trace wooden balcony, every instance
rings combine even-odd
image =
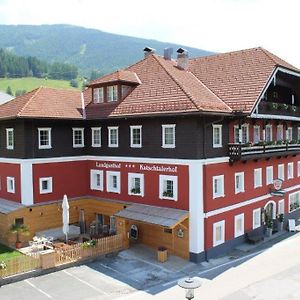
[[[259,112],[260,114],[277,115],[287,116],[300,117],[300,107],[298,106],[287,105],[278,103],[262,101],[261,102],[259,105]]]
[[[243,160],[256,159],[269,157],[274,156],[280,156],[295,155],[300,153],[300,143],[285,143],[278,145],[265,145],[267,144],[259,145],[253,145],[236,143],[232,144],[228,144],[229,154],[231,164],[236,161]]]

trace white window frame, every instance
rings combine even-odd
[[[104,88],[102,87],[98,88],[94,88],[93,91],[93,102],[97,104],[99,103],[103,103],[104,101]]]
[[[45,194],[52,193],[53,190],[52,177],[43,177],[39,178],[39,190],[40,194]],[[48,188],[47,189],[43,189],[43,181],[47,181],[48,184]]]
[[[176,144],[176,124],[163,124],[162,127],[162,148],[175,148]],[[173,129],[173,143],[171,144],[166,144],[165,141],[165,130],[167,129],[171,129],[169,128]]]
[[[103,170],[91,169],[90,172],[90,189],[93,190],[103,191],[103,184],[104,174]],[[100,177],[100,185],[97,185],[97,178],[98,174]]]
[[[81,128],[77,127],[79,128],[72,128],[73,136],[73,148],[80,148],[84,147],[84,128],[80,127]],[[75,133],[76,131],[80,131],[81,133],[81,143],[79,144],[75,144]]]
[[[241,141],[240,132],[239,125],[234,125],[233,130],[234,130],[233,135],[234,143],[240,143]]]
[[[278,179],[281,179],[283,182],[285,179],[285,173],[284,175],[285,171],[284,168],[284,164],[279,164],[278,167]]]
[[[91,128],[92,134],[92,147],[101,147],[102,145],[102,136],[101,136],[102,134],[101,127],[93,127]],[[95,136],[96,132],[99,132],[100,136],[99,134],[99,143],[95,143]]]
[[[212,125],[213,129],[213,148],[219,148],[223,147],[222,142],[222,125],[220,124],[216,125],[218,124],[214,124]],[[219,142],[217,143],[215,143],[215,137],[217,131],[219,134]]]
[[[269,124],[265,126],[265,141],[270,142],[274,141],[273,140],[273,129],[272,131],[273,126],[270,124]],[[271,129],[270,130],[270,140],[267,139],[267,130],[268,132],[267,128]]]
[[[300,161],[298,161],[297,164],[297,174],[299,178],[300,176]]]
[[[262,187],[262,168],[256,168],[258,169],[254,169],[254,188],[257,188]]]
[[[238,172],[236,173],[235,174],[235,194],[241,193],[245,191],[244,188],[244,172]],[[239,187],[237,187],[237,177],[241,178],[240,179],[241,186]]]
[[[299,191],[289,194],[289,202],[288,211],[291,212],[295,210],[299,209],[300,205],[300,191]],[[291,198],[294,196],[297,195],[298,199],[298,201],[297,201],[299,206],[298,208],[291,210],[290,208],[291,202]]]
[[[176,201],[178,200],[178,178],[177,176],[167,175],[159,175],[159,197],[160,199],[164,199]],[[169,181],[173,181],[173,197],[164,196],[164,182],[168,180]]]
[[[241,141],[244,145],[244,143],[248,143],[249,141],[249,125],[247,122],[246,124],[242,124],[241,129]],[[243,129],[245,129],[246,127],[246,139],[247,140],[243,141]]]
[[[292,141],[293,139],[293,127],[288,127],[286,131],[286,140],[288,141]]]
[[[14,148],[14,129],[12,128],[6,128],[6,149],[11,150],[15,149]],[[12,142],[10,145],[10,134],[11,136],[11,142]]]
[[[46,128],[46,127],[44,128],[40,127],[42,128],[38,128],[38,148],[41,149],[51,149],[52,147],[52,139],[51,134],[52,128]],[[41,136],[41,131],[47,131],[48,133],[49,140],[48,138],[48,144],[46,145],[41,145],[41,141],[40,134]]]
[[[225,196],[224,191],[224,175],[216,175],[218,176],[213,176],[212,181],[213,195],[213,199],[220,198],[218,197],[223,197]],[[215,181],[219,181],[219,179],[221,183],[220,184],[220,191],[215,192]],[[217,185],[218,187],[218,182]]]
[[[267,166],[266,169],[266,185],[273,184],[273,179],[274,181],[273,174],[273,166]],[[270,170],[272,171],[269,171]]]
[[[252,228],[255,229],[260,227],[261,225],[261,209],[259,208],[255,209],[253,211],[253,221]],[[257,213],[259,217],[259,224],[256,224],[255,221],[255,219],[256,221],[255,216]]]
[[[218,221],[220,222],[213,223],[213,247],[223,244],[225,241],[225,220],[221,220],[223,221]],[[221,238],[220,240],[216,240],[216,231],[217,227],[221,227]]]
[[[294,177],[294,164],[293,162],[289,162],[287,166],[287,170],[288,168],[287,173],[288,173],[287,175],[287,179],[293,179]]]
[[[276,135],[277,141],[281,141],[284,140],[284,134],[283,125],[281,124],[279,125],[277,125],[277,131]],[[279,136],[279,132],[280,134],[282,136]]]
[[[297,130],[297,135],[299,141],[300,139],[300,127],[298,127]]]
[[[116,148],[119,147],[119,127],[117,126],[109,126],[108,129],[108,147],[112,148]],[[116,130],[117,132],[116,144],[112,144],[111,141],[111,132],[112,130]]]
[[[7,192],[10,193],[15,193],[15,178],[13,177],[8,176],[7,179]],[[9,184],[12,183],[12,186]]]
[[[285,200],[283,199],[281,200],[279,200],[278,203],[278,214],[284,214],[285,212],[285,206],[284,208]]]
[[[128,195],[131,195],[144,197],[144,174],[138,173],[128,173]],[[133,189],[132,182],[134,178],[139,178],[140,180],[140,193],[133,193],[132,190]]]
[[[254,125],[253,128],[253,143],[256,144],[260,142],[261,138],[260,130],[260,126],[258,125]],[[257,129],[257,133],[256,131]]]
[[[107,89],[107,102],[114,102],[118,101],[118,86],[116,85],[111,85],[113,86],[108,86]]]
[[[116,171],[107,171],[106,174],[106,188],[107,192],[116,193],[120,194],[121,192],[121,179],[120,172]],[[117,178],[117,186],[118,187],[114,188],[111,183],[111,178],[112,176],[116,176]]]
[[[244,213],[242,213],[238,215],[235,215],[234,220],[234,236],[235,238],[240,236],[244,234]],[[237,227],[237,222],[240,218],[241,219],[242,229],[241,227],[240,232]]]
[[[141,148],[142,146],[142,126],[140,125],[134,125],[130,126],[130,147],[133,148]],[[140,143],[138,144],[134,144],[133,135],[133,131],[136,129],[138,129],[140,133]]]

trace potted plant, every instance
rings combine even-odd
[[[132,188],[131,191],[132,194],[140,194],[141,192],[140,188]]]
[[[20,235],[28,236],[30,233],[26,225],[22,224],[12,224],[9,230],[9,232],[16,235],[16,244],[15,242],[16,249],[17,249],[21,248],[22,244],[20,240]]]
[[[157,253],[158,261],[163,263],[164,262],[168,261],[167,260],[167,248],[162,246],[160,246],[159,248],[158,246]]]
[[[278,103],[272,102],[268,102],[267,105],[268,109],[271,110],[277,110],[278,108]]]
[[[282,104],[279,104],[279,109],[283,110],[287,110],[289,107],[290,106],[284,103],[280,103]]]
[[[278,226],[278,231],[282,231],[283,229],[284,215],[285,214],[280,213],[282,214],[278,214],[277,216]]]
[[[163,194],[164,197],[167,197],[172,198],[173,196],[173,192],[171,191],[164,191]]]
[[[296,112],[297,108],[298,107],[294,105],[290,105],[290,109],[292,112]]]
[[[273,228],[273,220],[271,219],[267,219],[266,224],[267,225],[266,234],[269,238],[270,237],[272,236]]]

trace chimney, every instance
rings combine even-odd
[[[169,48],[165,48],[164,51],[164,59],[166,60],[170,60],[172,59],[173,49],[174,48],[167,47]]]
[[[183,70],[187,70],[188,66],[188,60],[189,62],[188,55],[188,51],[182,48],[179,48],[177,51],[177,66],[178,68]]]
[[[146,47],[142,50],[144,51],[144,56],[145,58],[152,54],[154,54],[156,50],[152,48],[148,47]]]

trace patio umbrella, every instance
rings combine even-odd
[[[62,227],[63,232],[66,236],[66,242],[68,241],[69,225],[69,205],[68,200],[66,195],[64,195],[63,199],[62,208],[62,212],[63,228]]]

